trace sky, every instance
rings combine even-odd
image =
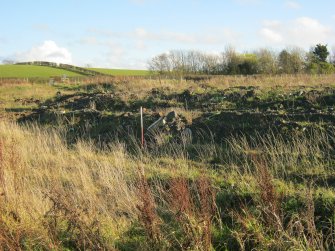
[[[294,47],[300,47],[307,50],[318,43],[327,44],[329,49],[335,49],[335,0],[329,0],[166,0],[13,0],[1,2],[0,27],[0,61],[7,59],[18,61],[29,61],[40,60],[67,63],[83,66],[132,69],[146,69],[148,61],[156,55],[172,50],[197,50],[209,53],[220,53],[228,46],[234,47],[237,51],[244,52],[266,47],[278,51],[285,48]]]

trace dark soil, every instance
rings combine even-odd
[[[302,87],[292,90],[284,90],[279,87],[268,89],[261,89],[253,86],[247,87],[241,86],[221,90],[210,87],[203,88],[204,92],[200,93],[187,89],[180,92],[173,92],[168,88],[154,88],[141,98],[135,93],[121,93],[112,88],[106,90],[94,89],[93,85],[89,91],[68,95],[58,93],[56,97],[43,103],[37,100],[19,101],[17,102],[31,102],[38,103],[40,108],[20,118],[19,122],[34,121],[48,125],[62,124],[67,126],[72,139],[78,136],[85,136],[106,141],[117,138],[122,139],[132,133],[136,138],[140,132],[140,119],[139,110],[141,106],[145,108],[144,117],[145,129],[165,114],[159,113],[162,109],[171,110],[183,108],[187,112],[197,111],[199,115],[193,119],[191,123],[187,123],[185,118],[179,114],[180,119],[194,132],[204,131],[216,136],[215,140],[219,142],[224,138],[233,135],[250,135],[266,133],[270,130],[287,135],[317,128],[334,129],[335,115],[335,89],[327,87],[314,90]]]

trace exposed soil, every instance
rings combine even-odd
[[[178,93],[172,91],[168,88],[154,88],[141,97],[136,93],[115,91],[113,88],[101,91],[93,86],[86,92],[80,92],[70,95],[64,95],[57,93],[56,97],[43,103],[38,100],[17,100],[17,102],[33,102],[39,104],[39,108],[19,119],[21,122],[30,121],[38,121],[43,124],[57,124],[61,123],[68,126],[73,138],[76,135],[102,138],[107,139],[116,135],[121,138],[130,133],[139,134],[140,120],[139,110],[141,106],[145,108],[144,117],[144,124],[146,129],[154,122],[165,115],[161,111],[183,110],[178,116],[185,125],[181,128],[189,128],[194,132],[206,132],[215,135],[217,141],[234,134],[252,135],[256,133],[264,133],[270,130],[286,134],[297,133],[317,127],[327,129],[334,128],[335,116],[335,89],[328,87],[320,88],[311,90],[303,87],[291,90],[283,90],[280,86],[269,89],[262,89],[252,86],[248,87],[240,86],[220,90],[204,85],[199,93],[191,89],[186,89]],[[195,111],[198,115],[190,121],[185,118],[187,114]],[[165,131],[169,131],[169,125],[165,125]],[[178,132],[178,130],[171,130],[169,134]]]

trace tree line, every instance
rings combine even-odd
[[[264,48],[256,50],[251,53],[239,53],[232,47],[228,47],[221,53],[217,55],[191,50],[173,50],[156,56],[151,59],[148,64],[150,70],[162,75],[175,75],[177,76],[199,74],[214,75],[242,75],[265,74],[297,74],[301,73],[322,74],[328,74],[335,73],[335,53],[331,57],[326,44],[318,44],[308,52],[298,48],[283,49],[281,52],[275,52],[269,49]]]

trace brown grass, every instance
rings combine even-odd
[[[1,189],[0,194],[0,200],[1,202],[4,197],[6,200],[6,192],[5,188],[6,188],[4,172],[4,141],[1,137],[0,139],[0,185]]]
[[[319,133],[309,138],[292,139],[288,143],[274,136],[264,137],[256,143],[250,144],[243,138],[231,140],[228,148],[223,150],[214,145],[205,145],[196,149],[203,153],[201,161],[197,162],[188,159],[181,146],[171,145],[176,154],[156,154],[143,150],[133,156],[125,150],[125,146],[119,143],[111,144],[102,151],[91,142],[80,141],[71,146],[67,145],[61,131],[50,129],[42,129],[36,126],[25,127],[12,123],[0,121],[0,186],[1,192],[5,192],[6,200],[2,197],[0,204],[0,249],[18,250],[23,249],[103,249],[114,250],[120,242],[127,243],[127,236],[131,235],[141,248],[193,250],[212,250],[214,242],[218,239],[213,233],[213,228],[222,230],[216,203],[218,185],[225,187],[230,187],[233,180],[235,188],[220,188],[225,192],[231,192],[231,196],[247,194],[252,196],[252,202],[235,211],[231,210],[227,215],[232,214],[231,229],[226,228],[225,234],[239,242],[241,249],[257,248],[261,250],[271,249],[284,250],[291,248],[298,250],[324,250],[334,246],[331,230],[322,232],[317,224],[318,220],[314,203],[317,192],[325,191],[333,197],[333,191],[311,186],[305,194],[282,178],[288,177],[291,171],[300,171],[299,165],[306,172],[315,172],[317,167],[326,171],[327,157],[333,148],[329,145],[329,136]],[[294,197],[298,193],[304,200],[305,206],[292,215],[285,215],[283,208],[283,197],[289,194]],[[202,169],[209,166],[205,163],[214,157],[221,161],[222,170]],[[138,236],[129,230],[140,225],[143,235]],[[280,175],[279,168],[286,175]],[[221,207],[226,207],[224,200]]]
[[[216,209],[215,205],[215,193],[213,187],[209,178],[204,175],[198,179],[197,183],[200,202],[200,214],[203,221],[204,227],[202,236],[203,250],[209,251],[211,248],[211,228]]]
[[[159,242],[161,238],[161,234],[159,229],[159,225],[160,219],[156,212],[156,207],[154,199],[149,185],[147,179],[143,173],[141,173],[139,178],[138,185],[138,195],[140,203],[137,207],[139,211],[139,217],[147,233],[149,238],[152,242],[154,244]]]
[[[260,195],[260,202],[261,202],[264,214],[264,218],[267,224],[273,227],[281,226],[282,219],[280,210],[281,198],[277,192],[274,185],[273,178],[270,172],[264,159],[258,156],[253,156],[253,160],[256,167],[256,177]]]
[[[177,217],[181,217],[184,214],[188,215],[192,215],[194,214],[193,209],[194,206],[192,201],[190,189],[189,184],[186,178],[184,177],[176,177],[171,179],[169,184],[168,199],[171,210],[173,210]]]
[[[2,177],[2,188],[6,193],[7,200],[2,205],[0,214],[9,233],[20,233],[22,228],[29,233],[28,237],[33,239],[40,235],[45,243],[54,243],[52,235],[49,235],[49,229],[42,220],[52,208],[62,216],[60,221],[77,220],[84,230],[75,229],[74,232],[82,231],[83,237],[93,224],[93,219],[99,218],[101,229],[108,227],[112,232],[107,239],[108,245],[125,231],[132,222],[124,219],[136,219],[137,211],[136,206],[138,202],[137,193],[131,175],[131,170],[127,176],[125,171],[135,163],[126,155],[121,146],[112,146],[112,152],[107,154],[93,150],[92,145],[80,142],[70,151],[58,133],[54,131],[43,131],[35,127],[28,129],[21,129],[17,125],[0,122],[0,132],[2,159],[1,163]],[[81,218],[72,218],[81,204],[85,209],[78,209]],[[57,188],[56,193],[52,192]],[[90,245],[86,240],[86,245]]]

